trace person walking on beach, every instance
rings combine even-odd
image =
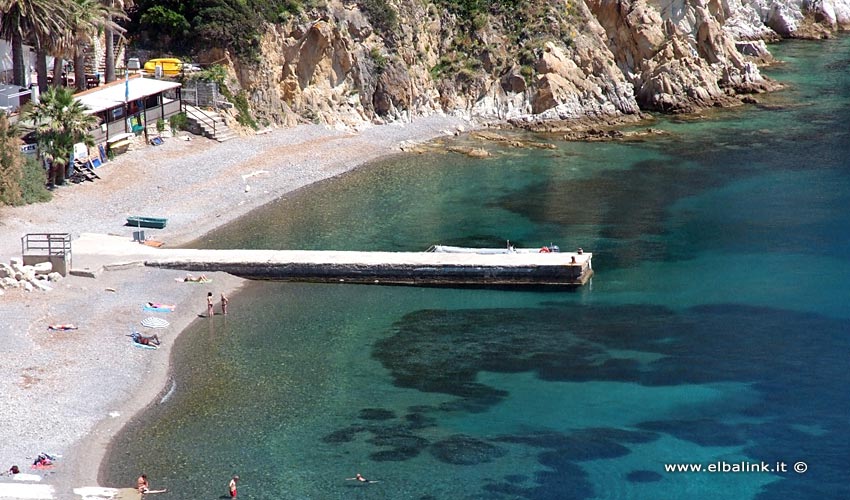
[[[227,311],[228,299],[225,294],[225,293],[222,292],[220,297],[221,303],[221,307],[222,313],[223,315],[227,315]]]
[[[212,292],[208,292],[207,299],[207,313],[208,317],[212,318],[214,314],[213,297],[213,296]]]
[[[237,496],[237,483],[239,479],[239,475],[234,475],[231,479],[228,486],[229,494],[231,498],[236,498]]]

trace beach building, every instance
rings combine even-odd
[[[181,111],[181,84],[177,82],[145,78],[140,75],[132,75],[128,78],[75,94],[75,98],[89,109],[90,113],[95,114],[99,119],[100,127],[90,132],[96,144],[102,144],[123,134],[137,134],[145,131],[146,125],[155,123],[160,119],[167,120]]]
[[[11,45],[5,40],[0,39],[0,110],[10,114],[16,112],[25,104],[30,101],[32,92],[27,84],[24,88],[10,84],[13,80],[12,75],[13,69]],[[24,52],[25,63],[28,69],[33,68],[35,63],[32,47],[24,45]],[[31,72],[26,70],[25,74],[28,85],[31,78]]]

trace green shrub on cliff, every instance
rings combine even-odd
[[[298,16],[313,10],[326,9],[326,0],[191,0],[187,1],[169,0],[137,0],[131,14],[131,21],[128,27],[128,37],[141,48],[154,49],[167,52],[185,53],[212,48],[228,48],[242,58],[253,59],[259,57],[259,47],[264,23],[284,22],[292,16]],[[374,13],[379,25],[393,29],[397,24],[396,12],[383,0],[363,0],[370,15]]]
[[[392,32],[398,27],[398,16],[394,7],[385,0],[360,0],[358,4],[368,17],[371,23],[378,32],[385,36],[391,36]]]
[[[150,39],[150,46],[162,50],[169,50],[173,44],[182,45],[181,41],[190,35],[191,25],[182,13],[170,9],[162,5],[155,5],[139,17],[139,27],[147,32],[154,33],[157,35]]]
[[[387,66],[388,62],[386,56],[382,53],[380,49],[376,48],[372,48],[370,51],[370,58],[373,60],[375,67],[377,73],[380,74],[384,72]]]

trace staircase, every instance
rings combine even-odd
[[[114,53],[113,57],[116,59],[116,63],[120,62],[119,56],[123,56],[124,46],[124,38],[117,33],[113,33],[113,43]],[[97,71],[102,75],[106,75],[106,59],[107,55],[104,49],[103,55],[98,61],[98,66]]]
[[[237,134],[227,126],[222,118],[217,112],[209,110],[202,110],[194,106],[184,104],[185,111],[190,128],[201,135],[215,140],[219,142],[224,142],[233,138],[237,137]]]
[[[100,74],[102,81],[105,81],[106,71],[106,62],[107,54],[105,50],[105,45],[102,38],[95,43],[88,44],[85,49],[84,65],[86,74]],[[113,37],[114,58],[119,62],[118,57],[123,54],[124,46],[124,39],[116,33]]]

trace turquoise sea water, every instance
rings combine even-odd
[[[421,250],[433,244],[538,246],[553,242],[568,250],[580,246],[595,253],[593,283],[573,291],[464,290],[317,284],[252,283],[231,300],[229,317],[198,322],[179,339],[173,355],[175,394],[147,411],[116,438],[101,475],[107,484],[129,485],[143,469],[156,485],[170,488],[163,498],[220,499],[231,474],[241,475],[240,499],[659,499],[807,499],[848,498],[850,306],[850,37],[822,42],[787,42],[772,48],[785,63],[764,71],[789,87],[784,92],[758,98],[763,104],[707,113],[701,118],[667,118],[654,125],[670,134],[642,142],[558,143],[557,150],[516,150],[487,144],[495,158],[479,161],[448,154],[401,155],[292,196],[208,236],[199,243],[210,248],[267,248]],[[786,462],[788,472],[708,473],[665,472],[664,464],[721,462]],[[358,472],[381,482],[365,485],[345,480]],[[806,473],[793,472],[796,461],[808,464]]]

